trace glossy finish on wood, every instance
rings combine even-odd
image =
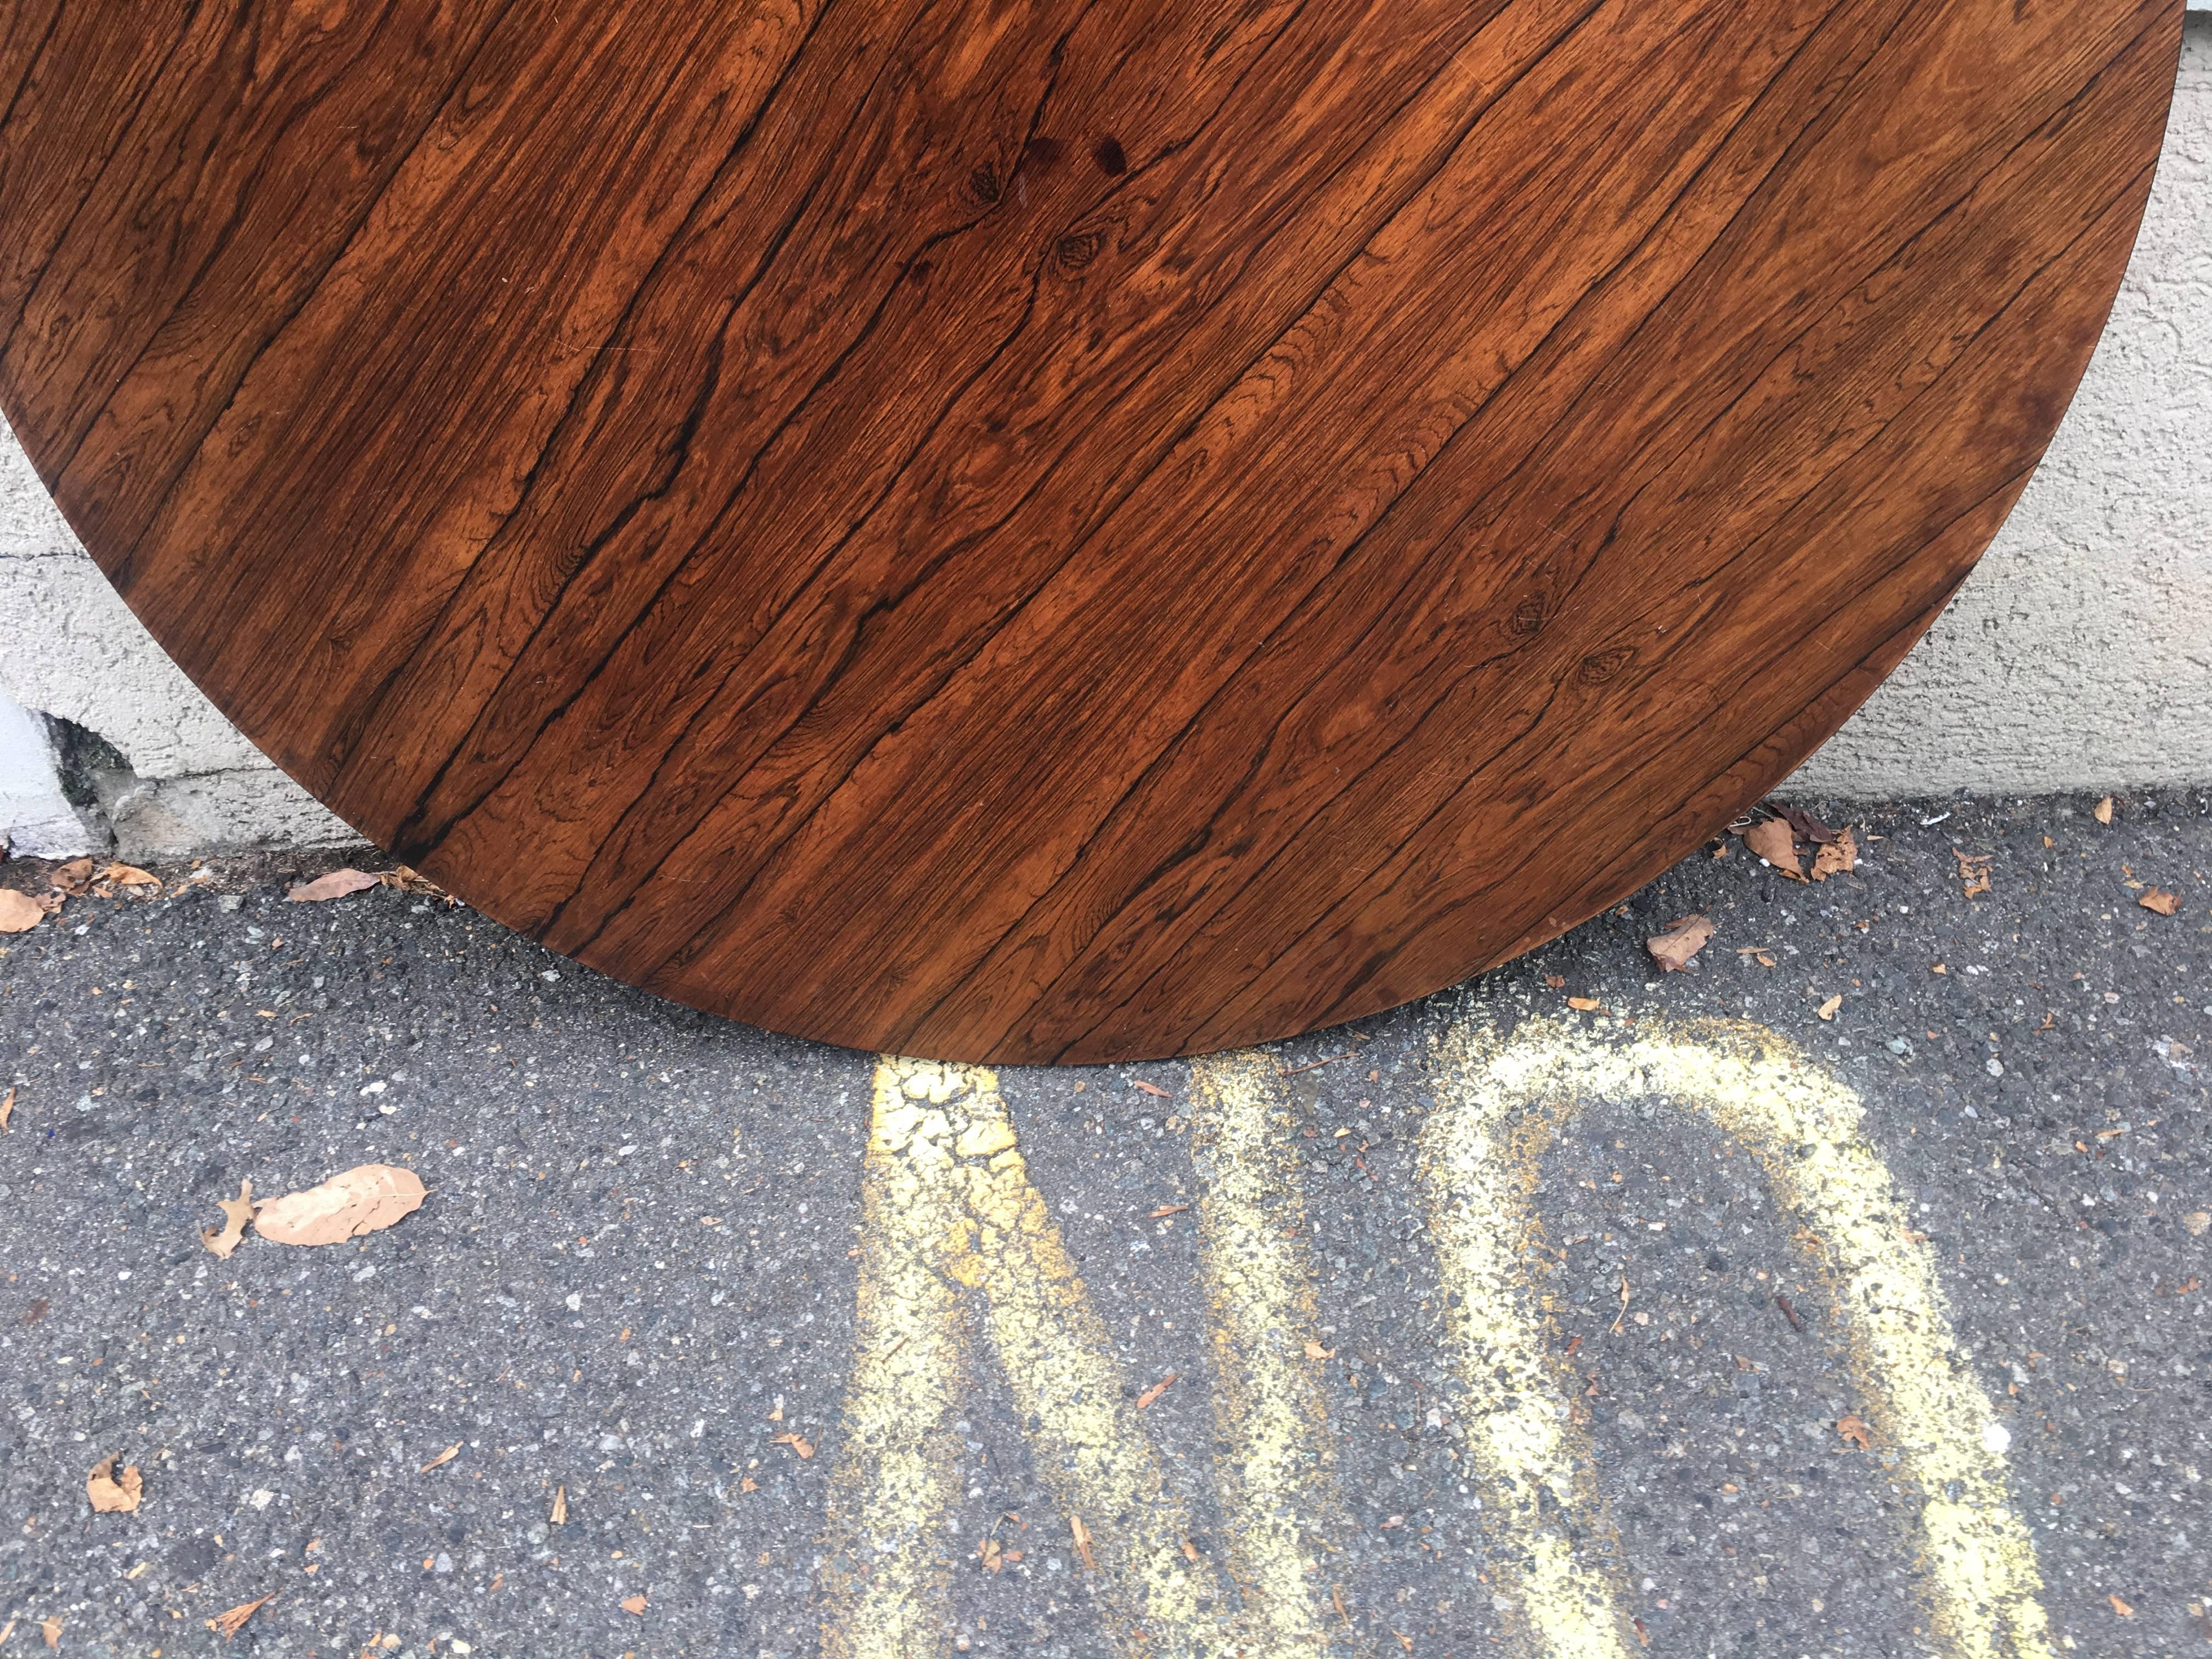
[[[1784,775],[1856,707],[1937,612],[2003,518],[2071,395],[2123,270],[2157,154],[2180,40],[2181,0],[9,0],[0,19],[0,403],[87,545],[156,636],[244,731],[344,817],[499,919],[617,976],[778,1030],[941,1057],[1070,1061],[1207,1050],[1340,1021],[1430,992],[1561,931],[1648,879]]]

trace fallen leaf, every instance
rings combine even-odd
[[[1646,939],[1647,949],[1664,972],[1682,972],[1714,935],[1716,925],[1703,915],[1694,915],[1680,920],[1666,933]]]
[[[1968,855],[1954,847],[1953,852],[1964,887],[1964,895],[1970,898],[1991,890],[1990,872],[1994,854]]]
[[[1135,1079],[1133,1086],[1148,1094],[1159,1098],[1172,1098],[1170,1091],[1147,1081]]]
[[[1148,1213],[1147,1218],[1158,1219],[1188,1210],[1191,1206],[1187,1203],[1160,1206]]]
[[[1324,1347],[1316,1340],[1307,1340],[1304,1344],[1304,1354],[1309,1359],[1325,1360],[1334,1357],[1335,1350]]]
[[[750,1476],[741,1477],[739,1491],[743,1493],[750,1493],[758,1491],[757,1483]]]
[[[244,1228],[253,1215],[251,1180],[242,1180],[238,1199],[215,1200],[226,1215],[226,1224],[219,1230],[201,1229],[199,1236],[204,1248],[222,1259],[228,1259],[237,1249],[242,1239]]]
[[[1380,1529],[1387,1530],[1403,1527],[1405,1518],[1402,1514],[1390,1516],[1380,1523]]]
[[[2134,1614],[2134,1608],[2117,1594],[2108,1594],[2108,1600],[2117,1614],[2123,1618],[2131,1618]]]
[[[289,890],[286,896],[289,902],[324,902],[383,884],[381,877],[347,866]]]
[[[1853,1443],[1861,1449],[1870,1449],[1873,1434],[1870,1426],[1855,1414],[1847,1413],[1837,1419],[1836,1429],[1840,1437]]]
[[[1139,1411],[1146,1410],[1161,1396],[1178,1378],[1178,1374],[1170,1372],[1163,1379],[1143,1391],[1137,1398],[1134,1407]]]
[[[408,893],[445,898],[449,903],[455,902],[449,893],[410,867],[402,865],[391,871],[381,872],[378,879],[386,886]]]
[[[113,1472],[118,1456],[112,1454],[92,1469],[88,1476],[87,1489],[92,1509],[97,1513],[135,1513],[139,1508],[143,1493],[143,1480],[139,1468],[127,1466],[118,1478]]]
[[[54,888],[70,894],[82,893],[91,879],[94,860],[89,857],[82,857],[64,863],[50,874],[49,882]]]
[[[2137,899],[2140,907],[2165,916],[2171,916],[2176,914],[2181,902],[2178,894],[2152,886]]]
[[[46,1645],[50,1649],[57,1649],[64,1626],[58,1618],[49,1616],[41,1623],[41,1632]]]
[[[995,1538],[987,1536],[979,1546],[978,1554],[981,1564],[985,1570],[995,1575],[1000,1571],[1004,1564],[1002,1547]]]
[[[454,1460],[459,1454],[461,1448],[458,1443],[448,1446],[420,1468],[417,1473],[427,1473]]]
[[[1767,807],[1788,823],[1799,839],[1817,845],[1830,844],[1838,838],[1838,832],[1805,810],[1797,806],[1769,802]]]
[[[258,1609],[273,1596],[273,1593],[252,1601],[238,1605],[215,1618],[204,1621],[207,1628],[220,1632],[227,1643],[242,1627]]]
[[[1843,1003],[1843,997],[1839,994],[1832,995],[1817,1008],[1818,1017],[1824,1021],[1832,1021]]]
[[[1563,975],[1556,974],[1545,974],[1544,981],[1547,988],[1556,990],[1564,988],[1566,982]]]
[[[388,1228],[419,1207],[428,1194],[420,1179],[410,1170],[386,1164],[364,1164],[336,1176],[315,1187],[262,1203],[254,1218],[255,1231],[275,1243],[307,1246],[327,1245]]]
[[[1181,1547],[1182,1552],[1186,1559],[1194,1563],[1198,1562],[1201,1558],[1200,1553],[1192,1540],[1186,1538],[1182,1540]]]
[[[47,912],[36,900],[17,890],[0,888],[0,933],[18,933],[34,928],[42,921]]]
[[[564,1485],[556,1487],[556,1492],[549,1516],[549,1525],[565,1525],[568,1516]]]
[[[1847,828],[1838,832],[1832,841],[1820,847],[1810,872],[1810,879],[1816,883],[1824,881],[1831,875],[1849,873],[1855,870],[1857,854],[1856,841],[1851,830]]]
[[[1598,1012],[1602,1005],[1595,998],[1571,997],[1566,1001],[1570,1007],[1579,1012]]]
[[[2092,814],[2100,824],[2108,825],[2112,823],[2113,817],[2113,798],[2108,795],[2100,799]]]
[[[774,1443],[788,1444],[802,1461],[810,1459],[815,1455],[815,1447],[803,1437],[794,1432],[787,1432],[774,1437]]]
[[[1785,876],[1801,880],[1804,878],[1796,850],[1794,836],[1788,823],[1780,818],[1768,818],[1753,824],[1744,834],[1746,848]]]
[[[110,863],[100,873],[100,879],[120,886],[160,886],[161,878],[143,869],[119,863]]]
[[[619,1604],[623,1610],[635,1616],[642,1617],[648,1605],[647,1597],[641,1594],[624,1598]]]
[[[14,1107],[16,1090],[11,1086],[6,1091],[4,1097],[0,1097],[0,1132],[8,1132]]]
[[[1091,1534],[1080,1516],[1071,1515],[1070,1519],[1071,1531],[1075,1547],[1086,1571],[1096,1571],[1096,1565],[1091,1548]]]

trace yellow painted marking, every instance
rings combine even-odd
[[[1054,1529],[1087,1543],[1109,1638],[1122,1653],[1184,1656],[1219,1649],[1212,1613],[1221,1595],[1207,1559],[1188,1560],[1181,1546],[1192,1529],[1185,1506],[1169,1489],[1129,1400],[1107,1334],[1025,1167],[994,1073],[985,1068],[886,1058],[878,1067],[864,1182],[866,1226],[861,1262],[862,1356],[848,1404],[829,1521],[833,1563],[824,1569],[825,1650],[841,1659],[905,1659],[951,1648],[948,1540],[941,1530],[957,1498],[958,1449],[948,1423],[963,1380],[957,1285],[981,1293],[986,1331],[1024,1420],[1034,1470],[1054,1491],[1064,1512]]]
[[[1857,1382],[1879,1434],[1899,1452],[1899,1474],[1918,1486],[1934,1623],[1947,1651],[1963,1659],[2051,1659],[2032,1538],[2010,1507],[2003,1453],[2008,1438],[1987,1396],[1959,1361],[1931,1253],[1914,1238],[1886,1168],[1863,1134],[1860,1099],[1779,1037],[1753,1026],[1714,1022],[1680,1030],[1647,1020],[1628,1041],[1606,1041],[1557,1021],[1524,1021],[1508,1040],[1473,1026],[1456,1031],[1447,1051],[1449,1103],[1425,1130],[1431,1206],[1448,1286],[1463,1297],[1449,1332],[1464,1380],[1488,1408],[1474,1425],[1473,1445],[1494,1485],[1506,1495],[1502,1529],[1518,1563],[1522,1607],[1548,1652],[1564,1656],[1626,1654],[1617,1613],[1601,1607],[1596,1575],[1575,1561],[1559,1524],[1545,1515],[1540,1491],[1588,1522],[1599,1513],[1574,1474],[1582,1453],[1554,1361],[1559,1346],[1519,1263],[1536,1233],[1530,1191],[1545,1145],[1585,1098],[1660,1096],[1705,1114],[1749,1148],[1814,1244],[1813,1263],[1831,1285],[1842,1311]]]
[[[1340,1646],[1322,1611],[1328,1594],[1319,1541],[1340,1525],[1320,1363],[1306,1357],[1305,1346],[1318,1323],[1290,1101],[1272,1058],[1241,1053],[1213,1056],[1194,1064],[1190,1092],[1194,1158],[1203,1188],[1198,1207],[1209,1303],[1217,1435],[1224,1449],[1217,1460],[1218,1487],[1229,1524],[1232,1577],[1257,1591],[1236,1632],[1246,1654],[1315,1655]]]

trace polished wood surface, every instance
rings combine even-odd
[[[9,0],[0,19],[0,404],[94,556],[170,653],[262,748],[362,830],[511,927],[653,991],[784,1031],[942,1057],[1073,1061],[1190,1052],[1281,1036],[1411,1000],[1534,945],[1635,889],[1784,775],[1862,701],[1944,605],[2023,486],[2087,361],[2136,231],[2176,69],[2182,0]]]

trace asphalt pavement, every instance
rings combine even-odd
[[[925,1654],[2174,1655],[2212,1645],[2212,799],[2123,798],[2106,824],[2087,799],[1810,809],[1858,842],[1855,871],[1792,883],[1731,839],[1548,948],[1425,1003],[1243,1056],[1056,1072],[899,1066],[720,1022],[605,981],[433,894],[392,885],[297,904],[286,890],[339,860],[243,860],[155,871],[163,884],[82,892],[0,952],[0,1014],[14,1103],[0,1141],[0,1646],[71,1654],[740,1656]],[[417,1171],[429,1196],[396,1226],[335,1245],[202,1244],[245,1181],[264,1200],[371,1162]],[[1692,914],[1717,929],[1686,972],[1659,972],[1645,940]],[[94,1512],[88,1475],[138,1470],[136,1510]],[[51,866],[16,861],[0,884],[41,892]]]

